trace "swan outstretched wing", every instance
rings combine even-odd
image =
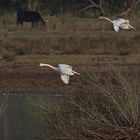
[[[116,20],[113,22],[113,26],[119,26],[124,22],[117,20]]]
[[[117,33],[119,30],[119,26],[113,26],[114,29]]]
[[[64,64],[60,64],[58,65],[60,70],[61,74],[72,75],[74,75],[72,71],[72,66]]]
[[[116,21],[121,22],[125,22],[129,20],[118,18],[120,19],[116,19]]]
[[[58,67],[59,65],[60,74],[67,75],[74,75],[75,74],[79,75],[81,74],[77,72],[73,70],[72,71],[72,66],[65,64],[59,64]]]
[[[69,75],[67,75],[61,74],[61,78],[64,83],[67,84],[69,83]]]
[[[59,64],[57,65],[61,68],[71,68],[72,70],[72,66],[71,65],[63,64]]]
[[[125,25],[129,24],[129,20],[121,19],[117,19],[113,21],[113,26],[119,26],[119,28],[121,24],[127,24]]]

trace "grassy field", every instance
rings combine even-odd
[[[31,90],[35,88],[35,87],[40,89],[40,84],[35,85],[37,84],[32,81],[38,81],[34,77],[34,75],[38,75],[38,77],[42,77],[40,74],[41,73],[47,74],[48,69],[43,69],[38,68],[39,62],[44,62],[49,63],[56,66],[59,63],[65,63],[73,65],[76,70],[82,72],[83,69],[86,70],[86,67],[100,67],[101,71],[104,71],[104,67],[113,66],[111,67],[119,66],[127,68],[127,66],[133,67],[135,66],[138,70],[140,55],[140,49],[139,45],[140,43],[139,36],[140,38],[139,23],[139,19],[133,19],[138,21],[131,23],[138,31],[121,31],[117,33],[113,31],[110,23],[97,19],[75,18],[64,18],[48,17],[49,21],[46,27],[43,27],[39,29],[32,29],[29,23],[25,23],[24,27],[16,27],[14,20],[10,18],[5,25],[1,24],[0,27],[0,58],[1,76],[6,78],[1,78],[1,85],[0,83],[1,90],[6,89],[9,91],[14,89],[19,91],[22,90]],[[43,86],[49,88],[51,84],[50,85],[52,78],[46,76],[46,78],[42,78],[49,84],[44,83]],[[61,79],[57,77],[56,86],[58,83],[58,88],[64,85],[58,81]],[[16,76],[8,79],[5,73],[14,75]],[[20,77],[22,80],[22,85],[17,84]],[[18,78],[16,73],[20,73]],[[75,88],[73,81],[72,87]],[[40,78],[38,79],[41,81],[44,81]],[[52,73],[56,76],[58,74]],[[23,80],[22,77],[26,77]],[[2,84],[4,83],[10,83],[8,84]]]
[[[56,139],[79,140],[89,140],[93,139],[102,140],[121,140],[140,139],[140,130],[139,126],[140,110],[139,90],[140,76],[140,28],[139,26],[140,20],[136,18],[132,20],[132,24],[138,31],[121,31],[117,33],[113,31],[111,26],[108,22],[100,21],[97,19],[88,19],[72,18],[68,19],[64,18],[49,17],[49,22],[45,28],[35,29],[30,28],[30,24],[25,24],[24,28],[17,28],[14,21],[10,18],[6,25],[0,24],[0,93],[37,93],[62,93],[70,97],[69,102],[64,103],[61,108],[58,104],[53,113],[48,111],[46,114],[50,113],[50,116],[55,116],[49,120],[52,124],[55,134],[54,136],[47,135],[47,128],[40,132],[46,132],[41,134],[40,135],[40,139]],[[70,85],[65,85],[61,80],[59,74],[49,68],[39,67],[40,62],[48,63],[57,66],[58,63],[72,64],[74,70],[81,73],[81,75],[70,77]],[[42,108],[49,110],[49,106],[39,102],[40,112]],[[75,108],[76,112],[69,111],[69,106]],[[46,125],[44,120],[44,126]]]
[[[14,18],[8,15],[7,20],[1,17],[1,21],[5,20],[5,24],[0,23],[0,57],[1,77],[7,77],[5,78],[1,78],[0,86],[1,90],[6,89],[9,91],[14,89],[19,91],[22,90],[31,90],[35,88],[35,87],[40,89],[40,84],[37,84],[38,86],[32,81],[37,81],[34,77],[35,74],[47,81],[48,85],[44,82],[43,86],[48,88],[49,87],[51,88],[50,84],[52,79],[50,75],[47,79],[47,72],[52,70],[38,68],[39,62],[44,62],[49,63],[55,66],[59,63],[65,63],[73,65],[76,70],[81,72],[86,71],[86,67],[100,67],[101,71],[104,71],[104,67],[113,66],[111,67],[119,66],[123,67],[127,70],[127,67],[136,67],[138,70],[140,55],[140,46],[139,48],[140,41],[139,37],[140,37],[139,25],[140,21],[138,18],[134,18],[130,19],[132,24],[138,31],[121,31],[117,33],[112,30],[111,24],[102,20],[89,18],[82,18],[50,17],[46,17],[49,21],[46,26],[38,29],[32,29],[30,23],[25,23],[23,27],[16,27],[15,20],[15,15],[13,15]],[[62,87],[59,76],[55,83],[58,87]],[[21,85],[17,84],[20,77],[22,81]],[[72,77],[72,87],[74,87],[75,83]],[[16,76],[11,77],[7,78],[10,74]],[[43,77],[43,73],[46,74],[46,78]],[[58,74],[52,72],[55,76]],[[2,84],[4,83],[13,83],[11,84]],[[16,73],[20,73],[17,77]],[[41,81],[44,81],[40,78],[38,79]],[[22,77],[26,77],[23,80]]]

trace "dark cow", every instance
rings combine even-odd
[[[31,22],[32,23],[32,27],[39,26],[40,23],[42,23],[42,25],[45,25],[46,22],[44,21],[39,12],[35,11],[17,11],[17,25],[22,25],[23,27],[23,22]]]

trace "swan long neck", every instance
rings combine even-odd
[[[40,66],[46,66],[51,68],[57,71],[57,68],[49,64],[40,63]]]
[[[114,22],[110,19],[106,17],[101,16],[101,17],[98,18],[101,19],[105,19],[111,22],[111,23]]]

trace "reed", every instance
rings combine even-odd
[[[139,87],[140,87],[139,83],[139,79],[138,75],[131,75],[128,73],[124,73],[122,70],[114,68],[111,72],[107,73],[92,73],[92,68],[90,72],[85,72],[86,77],[82,77],[85,79],[85,84],[81,86],[82,90],[80,94],[74,93],[75,95],[71,96],[65,105],[66,110],[62,110],[62,108],[58,107],[59,109],[55,115],[56,119],[52,118],[55,120],[54,125],[54,129],[58,135],[54,135],[56,139],[60,137],[66,139],[70,139],[74,140],[78,139],[81,140],[86,139],[84,140],[97,139],[115,139],[119,138],[134,139],[138,137],[139,122],[140,114],[140,100]]]

